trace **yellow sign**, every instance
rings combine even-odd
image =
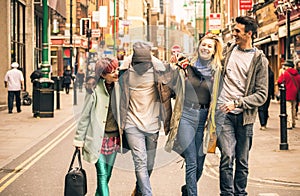
[[[113,38],[111,34],[105,34],[105,42],[107,46],[113,46],[114,44]]]

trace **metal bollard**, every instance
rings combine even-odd
[[[60,78],[61,77],[57,76],[57,80],[56,91],[56,109],[60,109]]]
[[[287,135],[287,122],[286,105],[286,91],[285,84],[283,83],[279,85],[280,95],[280,131],[280,142],[281,140],[280,146],[280,150],[288,150]]]

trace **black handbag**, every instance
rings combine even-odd
[[[68,172],[65,177],[65,184],[64,195],[67,196],[84,196],[87,192],[87,182],[86,173],[84,169],[82,167],[80,149],[78,148],[76,148],[74,153],[73,156]],[[76,157],[77,154],[78,156],[78,161],[79,167],[73,167],[74,161]]]

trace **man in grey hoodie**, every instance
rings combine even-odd
[[[217,145],[221,152],[221,156],[219,169],[220,173],[220,195],[228,196],[239,195],[247,195],[246,188],[247,184],[249,151],[252,145],[253,127],[259,106],[263,105],[267,98],[268,94],[268,61],[262,51],[252,45],[253,38],[256,33],[258,25],[254,19],[248,16],[241,16],[236,18],[236,24],[233,30],[232,34],[235,39],[235,43],[227,47],[224,51],[224,65],[223,82],[218,101],[216,115],[216,121],[218,140]]]

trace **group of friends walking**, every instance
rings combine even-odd
[[[136,196],[140,195],[149,196],[153,195],[150,180],[154,165],[159,134],[159,130],[163,129],[168,138],[164,148],[168,151],[175,150],[185,159],[185,185],[177,189],[182,189],[182,195],[198,196],[197,183],[201,177],[207,152],[207,143],[203,140],[206,128],[213,129],[217,135],[217,146],[221,153],[219,169],[219,180],[220,196],[247,195],[246,191],[248,175],[249,153],[252,146],[253,132],[253,125],[257,116],[258,108],[266,102],[268,95],[268,61],[262,51],[252,45],[258,27],[254,18],[247,16],[238,16],[232,32],[235,41],[224,45],[216,35],[208,34],[201,38],[194,56],[190,58],[175,50],[169,63],[165,64],[151,54],[151,46],[144,42],[137,42],[133,44],[133,54],[127,57],[120,68],[117,59],[107,58],[102,58],[96,63],[95,72],[95,77],[90,77],[86,82],[87,94],[86,92],[83,109],[73,143],[76,148],[82,148],[83,159],[96,165],[97,177],[97,189],[95,195],[104,196],[109,196],[109,183],[117,153],[124,153],[129,150],[132,155],[135,170],[136,182],[132,195]],[[173,98],[175,103],[171,104]]]

